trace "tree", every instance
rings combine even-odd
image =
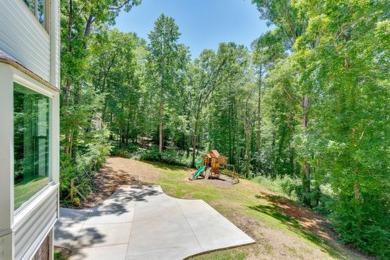
[[[262,151],[262,130],[261,132],[262,124],[262,94],[263,90],[264,79],[268,70],[271,70],[275,64],[281,59],[286,57],[284,46],[284,42],[283,35],[280,29],[277,28],[264,34],[257,39],[252,43],[253,55],[253,62],[258,68],[258,91],[257,114],[257,124],[256,128],[257,134],[257,154],[256,158],[257,164],[257,170],[259,173],[263,172],[261,163]]]
[[[156,20],[154,30],[149,35],[150,40],[148,62],[149,82],[154,93],[158,94],[159,114],[158,113],[159,129],[159,151],[162,152],[163,148],[163,133],[165,104],[175,91],[177,87],[175,83],[175,78],[180,67],[180,54],[178,41],[180,35],[178,26],[175,23],[174,19],[166,16],[163,14]],[[157,86],[158,91],[155,90]]]
[[[109,127],[113,134],[118,135],[118,146],[122,147],[129,144],[129,138],[136,139],[138,128],[137,126],[139,113],[138,112],[139,101],[141,98],[141,77],[139,69],[142,67],[142,61],[137,61],[137,50],[146,48],[146,43],[138,38],[135,34],[118,32],[118,30],[113,30],[97,35],[91,45],[90,65],[90,70],[96,91],[103,96],[103,106],[97,110],[101,116],[102,122]]]
[[[295,52],[294,45],[298,38],[305,32],[307,25],[307,18],[297,7],[298,5],[293,4],[293,1],[283,1],[283,2],[271,0],[253,0],[252,2],[256,4],[260,13],[261,13],[263,19],[268,19],[272,23],[277,26],[282,33],[286,49]],[[302,164],[303,171],[302,178],[304,185],[305,192],[304,195],[304,202],[310,207],[310,200],[307,199],[305,194],[310,194],[311,178],[309,158],[305,158]],[[309,111],[309,94],[306,89],[302,89],[302,105],[301,110],[302,116],[301,120],[302,124],[302,133],[305,134],[307,129],[309,118],[308,119]]]
[[[337,200],[333,206],[333,220],[344,241],[351,243],[370,253],[386,258],[390,253],[385,244],[389,242],[389,224],[384,216],[389,213],[389,205],[385,201],[387,197],[386,191],[390,182],[389,175],[384,173],[389,170],[389,151],[384,148],[389,146],[388,131],[384,125],[390,123],[385,111],[389,100],[389,72],[388,68],[389,52],[385,46],[389,44],[389,38],[384,36],[384,28],[389,26],[388,15],[383,15],[387,7],[385,1],[350,1],[329,4],[318,3],[314,4],[310,1],[301,1],[298,7],[308,18],[308,29],[297,41],[297,57],[303,69],[301,84],[310,86],[313,94],[311,108],[315,116],[308,130],[311,137],[308,143],[315,156],[312,162],[320,176],[329,180],[336,194]],[[379,243],[373,243],[374,233],[376,238]]]
[[[325,183],[331,184],[335,199],[332,205],[332,220],[343,241],[353,244],[366,252],[385,258],[389,257],[389,221],[385,216],[389,214],[388,191],[390,182],[388,173],[390,157],[389,146],[389,130],[385,125],[390,123],[387,113],[389,101],[389,70],[388,66],[389,52],[385,46],[389,45],[389,11],[385,1],[348,1],[331,3],[306,0],[302,1],[287,1],[255,0],[262,15],[282,31],[287,40],[285,47],[289,55],[267,71],[264,99],[263,135],[271,154],[275,154],[274,147],[278,146],[282,156],[284,143],[293,141],[292,146],[296,154],[293,160],[302,164],[303,187],[302,198],[306,205],[315,206],[315,192],[310,189],[310,183],[317,185]],[[288,133],[282,129],[291,129]]]
[[[192,126],[192,165],[195,165],[196,154],[200,132],[201,123],[205,120],[206,115],[203,115],[205,111],[212,116],[213,121],[217,117],[213,110],[207,110],[210,107],[209,104],[225,104],[231,100],[229,98],[227,102],[221,100],[217,101],[214,94],[217,90],[218,93],[226,90],[221,88],[229,86],[231,93],[239,80],[244,80],[244,71],[249,61],[249,56],[244,47],[233,43],[220,43],[217,54],[211,50],[203,50],[199,58],[195,60],[190,71],[189,80],[192,88],[191,97],[191,108],[192,114],[191,118]],[[230,159],[234,161],[233,154],[232,140],[229,144],[231,148],[229,152]],[[204,141],[209,141],[212,145],[216,145],[218,141],[213,139],[213,135],[210,135],[210,139]],[[233,118],[229,129],[232,130],[234,123]],[[212,128],[205,128],[209,132],[213,132]],[[221,147],[221,143],[219,145],[214,147]],[[233,105],[229,108],[233,109]]]
[[[107,0],[97,1],[61,0],[61,39],[67,39],[62,41],[61,52],[61,85],[66,86],[63,87],[61,107],[62,127],[61,131],[64,136],[63,144],[65,154],[75,157],[75,152],[77,140],[75,140],[79,134],[77,123],[73,114],[79,109],[82,93],[81,86],[85,81],[84,73],[87,67],[87,59],[88,55],[87,44],[91,39],[90,35],[93,30],[98,30],[108,24],[114,24],[117,16],[121,10],[130,11],[132,7],[140,4],[141,0]]]
[[[61,197],[67,197],[69,179],[77,177],[84,181],[89,181],[82,176],[99,167],[109,152],[110,146],[107,142],[108,134],[107,129],[96,127],[97,112],[101,109],[104,98],[91,83],[92,81],[88,73],[89,44],[93,37],[91,36],[106,26],[114,23],[116,17],[123,8],[128,11],[135,5],[141,4],[139,0],[128,0],[124,1],[114,0],[91,1],[69,0],[61,0],[61,54],[61,133]]]

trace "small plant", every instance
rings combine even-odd
[[[54,260],[66,260],[67,258],[60,252],[55,252],[54,255]]]
[[[54,260],[65,260],[69,259],[71,252],[70,250],[66,248],[60,247],[55,246],[54,251]]]
[[[80,198],[76,197],[74,198],[73,198],[72,202],[75,206],[79,207],[81,202],[80,203]]]

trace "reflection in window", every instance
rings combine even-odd
[[[44,24],[45,20],[45,0],[24,0],[25,3],[30,10],[35,16],[39,21],[42,24]]]
[[[49,169],[49,98],[15,83],[14,86],[14,184],[15,210],[28,200],[48,183]]]

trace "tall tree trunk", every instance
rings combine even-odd
[[[87,20],[86,23],[86,25],[84,31],[84,36],[87,37],[88,37],[91,31],[91,27],[95,19],[92,15],[90,15]],[[84,44],[84,47],[86,47],[86,44]]]
[[[159,123],[159,152],[161,153],[163,150],[163,123],[164,105],[164,95],[165,77],[165,58],[164,56],[164,61],[162,65],[161,75],[160,90],[160,99],[159,118],[160,122]]]
[[[233,134],[232,127],[233,123],[232,116],[233,116],[232,109],[232,101],[229,97],[228,104],[228,140],[229,158],[230,162],[234,165],[235,164],[235,160],[233,150]],[[229,85],[229,94],[230,98],[232,96],[230,88],[230,83]]]
[[[306,194],[304,196],[304,204],[308,206],[311,206],[310,197],[309,199],[308,195],[311,189],[310,184],[311,175],[310,177],[310,165],[308,161],[308,158],[305,158],[304,165],[304,190]],[[302,119],[302,123],[303,133],[306,137],[307,134],[308,120],[308,113],[310,104],[309,103],[309,97],[306,93],[303,97],[302,106],[303,115]]]
[[[197,142],[198,126],[198,119],[196,118],[195,120],[194,131],[192,143],[192,160],[191,167],[195,167],[196,150]]]
[[[246,168],[245,172],[246,178],[249,178],[250,168],[250,152],[251,132],[251,124],[250,111],[248,111],[248,104],[250,96],[250,94],[247,98],[245,105],[245,116],[244,121],[245,139],[245,143],[246,141],[245,148],[245,164]]]
[[[246,162],[246,178],[249,178],[250,168],[250,140],[251,142],[250,133],[250,129],[248,126],[246,130],[245,128],[246,144],[245,152]]]
[[[160,115],[159,132],[159,152],[161,153],[163,149],[163,103],[164,102],[160,101],[160,110],[159,115]]]
[[[194,126],[194,130],[192,142],[192,149],[193,147],[192,156],[192,160],[191,167],[195,167],[196,150],[197,144],[198,130],[199,120],[202,108],[202,99],[203,101],[202,95],[198,98],[197,102],[195,118]]]
[[[67,37],[69,42],[72,40],[72,36],[73,16],[73,1],[71,0],[69,2],[69,12],[68,29],[68,33]],[[68,76],[66,81],[65,92],[65,112],[68,113],[69,104],[70,102],[70,90],[71,84]],[[71,151],[71,147],[72,139],[71,133],[69,131],[65,133],[65,145],[64,150],[66,155],[69,155]],[[72,46],[70,43],[68,49],[70,53],[72,50]]]
[[[192,145],[192,140],[191,135],[188,135],[187,137],[186,152],[186,157],[188,158],[190,155],[190,148]],[[191,127],[189,121],[189,119],[187,125],[188,129],[192,128]]]
[[[231,115],[233,120],[231,120],[232,126],[232,156],[233,160],[232,163],[234,164],[237,162],[239,165],[240,159],[239,160],[240,152],[237,152],[236,145],[237,129],[236,128],[237,123],[236,112],[236,108],[235,103],[236,105],[236,101],[234,98],[233,101],[231,111]],[[236,157],[237,155],[237,159]]]
[[[110,63],[107,69],[104,73],[101,90],[101,93],[106,94],[107,80],[113,66],[115,64],[117,53],[115,53],[111,59]],[[105,120],[108,102],[106,96],[104,96],[104,100],[102,112],[102,121],[105,122]]]
[[[68,80],[66,80],[65,93],[65,113],[68,113],[67,110],[69,106],[70,87],[70,81]],[[65,134],[65,145],[64,150],[66,155],[69,155],[70,153],[71,140],[71,136],[70,132],[67,131]]]
[[[257,145],[258,167],[258,171],[261,171],[262,166],[261,163],[261,125],[262,121],[261,114],[261,106],[262,86],[262,65],[260,65],[259,74],[259,84],[258,95],[257,122]]]

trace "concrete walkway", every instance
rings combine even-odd
[[[81,210],[67,209],[61,209],[61,216],[55,227],[55,245],[72,249],[71,260],[82,259],[107,259],[111,260],[134,259],[182,259],[189,256],[207,251],[253,243],[252,239],[202,200],[183,200],[170,197],[163,193],[160,186],[122,186],[98,208]]]

